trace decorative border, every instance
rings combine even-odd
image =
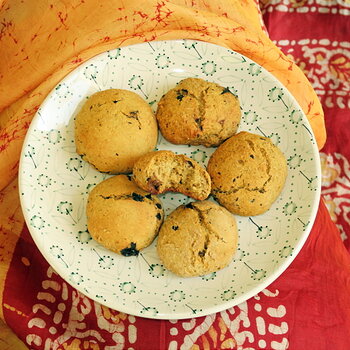
[[[340,1],[332,0],[328,1],[322,0],[305,0],[301,1],[291,0],[273,0],[268,3],[262,9],[262,13],[278,11],[282,12],[297,13],[306,13],[310,12],[314,13],[316,12],[322,14],[338,14],[346,16],[350,16],[350,4],[345,0],[338,0]]]

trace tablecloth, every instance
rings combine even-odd
[[[349,140],[347,127],[349,116],[349,4],[345,1],[310,0],[261,2],[266,27],[275,44],[266,35],[256,2],[251,0],[239,1],[111,1],[107,2],[87,0],[27,2],[7,0],[0,2],[0,166],[1,170],[0,217],[0,316],[30,349],[302,349],[348,349],[350,330],[350,260],[348,251],[349,219]],[[251,58],[269,70],[292,92],[309,118],[320,148],[325,144],[325,134],[322,109],[318,98],[299,66],[309,78],[323,105],[328,137],[322,152],[324,200],[321,200],[315,224],[304,247],[292,264],[273,284],[251,299],[226,311],[204,317],[175,321],[143,319],[108,309],[82,295],[60,278],[39,253],[31,238],[23,219],[18,197],[17,173],[20,148],[32,118],[45,96],[64,75],[92,56],[108,49],[138,42],[176,38],[191,38],[215,43],[235,50]]]

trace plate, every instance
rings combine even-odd
[[[37,112],[28,131],[21,154],[19,175],[21,203],[28,228],[38,248],[54,269],[71,285],[90,298],[116,310],[143,317],[161,319],[181,319],[201,316],[224,310],[250,298],[274,281],[287,267],[299,252],[309,233],[316,215],[320,194],[320,165],[317,146],[309,124],[299,105],[286,88],[262,67],[240,54],[216,45],[198,41],[176,40],[140,44],[108,51],[92,58],[64,78],[47,97]],[[161,96],[179,81],[188,77],[199,77],[227,87],[239,97],[242,110],[242,121],[239,129],[267,136],[282,150],[287,160],[289,172],[283,192],[268,212],[256,217],[236,217],[239,231],[239,247],[230,265],[221,271],[195,278],[180,278],[165,269],[158,257],[155,249],[156,241],[137,257],[123,257],[105,249],[92,239],[87,230],[85,210],[88,194],[94,186],[109,176],[97,171],[76,154],[74,139],[74,117],[88,96],[100,90],[122,88],[136,92],[148,102],[155,111]],[[214,149],[200,146],[178,146],[168,143],[160,134],[157,149],[169,149],[189,156],[205,166]],[[189,198],[180,194],[169,193],[160,196],[167,215],[181,204],[189,202]]]

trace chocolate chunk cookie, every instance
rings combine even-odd
[[[177,144],[203,145],[207,147],[217,146],[225,140],[236,133],[240,121],[241,115],[239,100],[230,90],[215,83],[196,78],[188,78],[181,81],[177,86],[166,93],[161,99],[158,105],[156,116],[161,131],[164,137],[170,142]]]
[[[117,175],[101,182],[90,192],[87,205],[87,215],[88,231],[95,240],[108,249],[125,256],[138,255],[139,251],[151,244],[157,234],[163,220],[164,215],[162,206],[160,201],[157,197],[150,194],[137,187],[127,175]]]
[[[237,225],[233,215],[229,213],[226,209],[210,201],[204,201],[200,202],[193,202],[187,205],[182,205],[173,211],[165,220],[160,230],[157,245],[157,249],[159,256],[165,267],[177,275],[185,277],[204,275],[221,269],[228,265],[231,261],[236,250],[238,241]]]
[[[157,142],[158,130],[155,117],[148,103],[142,99],[139,95],[130,91],[117,89],[110,89],[93,94],[85,103],[77,115],[75,122],[75,140],[77,153],[94,166],[99,171],[113,174],[131,172],[134,162],[142,155],[151,151],[155,148]]]
[[[195,161],[188,157],[182,154],[178,155],[170,151],[158,151],[156,152],[151,152],[139,158],[135,164],[133,170],[133,178],[136,184],[145,190],[154,194],[158,194],[170,191],[175,192],[179,192],[198,200],[206,199],[210,193],[211,187],[211,182],[210,177],[206,170]]]
[[[212,180],[212,194],[219,203],[228,209],[232,213],[244,216],[251,216],[261,214],[267,211],[280,194],[283,188],[287,174],[287,167],[286,160],[282,152],[273,144],[269,138],[264,137],[247,132],[241,132],[226,141],[214,152],[209,160],[207,168]]]

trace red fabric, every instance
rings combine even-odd
[[[342,244],[338,231],[330,219],[322,200],[314,226],[306,243],[300,253],[288,269],[273,284],[253,298],[235,307],[217,314],[190,320],[174,321],[165,321],[146,319],[126,315],[103,307],[79,293],[55,273],[40,254],[25,227],[16,248],[6,283],[7,287],[4,294],[5,318],[12,329],[33,349],[64,349],[70,346],[75,349],[103,349],[113,345],[112,349],[189,349],[197,344],[193,349],[288,349],[348,350],[350,327],[350,256]],[[20,314],[6,308],[6,304],[23,311]]]

